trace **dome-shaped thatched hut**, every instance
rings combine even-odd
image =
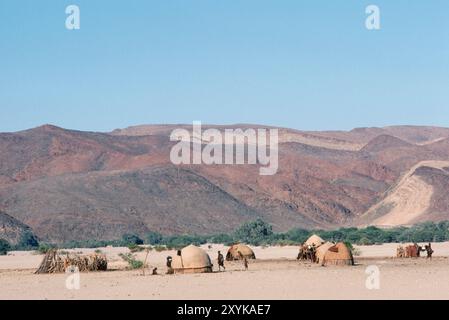
[[[335,245],[328,248],[323,257],[319,262],[322,265],[354,265],[354,261],[353,256],[349,248],[342,242],[340,242]]]
[[[316,253],[316,262],[321,264],[324,259],[325,255],[329,248],[333,247],[334,245],[334,243],[330,242],[326,242],[317,248]]]
[[[208,254],[202,249],[193,245],[189,245],[181,250],[179,250],[177,255],[173,257],[172,266],[175,273],[203,273],[212,272],[212,266],[211,260]]]
[[[245,257],[248,259],[256,259],[255,255],[253,251],[249,246],[242,244],[234,244],[229,248],[226,256],[226,260],[229,261],[239,260]],[[239,253],[240,251],[241,255]]]
[[[315,234],[311,236],[310,236],[306,242],[304,243],[306,246],[310,246],[315,245],[316,249],[317,248],[326,242],[326,241],[322,239],[322,238]]]

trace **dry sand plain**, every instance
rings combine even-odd
[[[250,262],[249,271],[244,271],[240,262],[226,263],[227,271],[219,273],[186,275],[165,275],[165,259],[167,255],[174,255],[174,251],[150,252],[148,263],[150,267],[157,267],[162,275],[152,276],[148,272],[144,277],[139,270],[126,271],[126,265],[118,255],[121,252],[128,252],[127,248],[104,248],[100,249],[108,255],[110,271],[80,274],[80,290],[68,290],[65,285],[67,274],[49,275],[33,275],[43,256],[25,252],[12,252],[9,256],[0,256],[0,299],[205,299],[403,299],[449,299],[449,243],[434,243],[435,257],[431,262],[424,258],[414,259],[394,259],[397,244],[389,244],[357,247],[362,254],[356,258],[356,267],[322,267],[296,261],[297,247],[283,247],[253,248],[258,260]],[[369,265],[377,265],[380,271],[380,290],[370,290],[366,288],[365,283],[368,276],[365,271]],[[211,249],[203,246],[215,260],[218,249],[225,253],[226,248],[219,245],[213,245]],[[91,253],[94,249],[77,249],[76,252]],[[139,258],[143,260],[144,253],[138,253]]]

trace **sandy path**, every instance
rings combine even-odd
[[[81,290],[69,290],[65,288],[66,275],[34,275],[29,271],[0,271],[0,280],[1,286],[0,299],[361,299],[449,299],[449,276],[448,259],[438,258],[426,263],[425,259],[393,262],[389,259],[361,260],[360,265],[353,267],[323,267],[299,264],[295,261],[276,261],[250,264],[250,271],[238,271],[240,265],[228,266],[232,271],[211,274],[162,276],[142,276],[137,271],[116,271],[97,273],[81,274]],[[365,270],[368,265],[377,265],[380,270],[380,290],[368,290],[365,285],[366,277]]]

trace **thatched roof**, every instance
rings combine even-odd
[[[335,245],[329,248],[324,255],[323,261],[319,260],[322,265],[330,264],[341,265],[353,265],[354,263],[353,257],[351,252],[349,248],[342,242],[340,242]]]
[[[325,244],[325,240],[324,240],[320,237],[317,235],[315,234],[310,237],[309,238],[305,243],[305,245],[313,245],[313,244],[317,247],[321,246],[324,242]]]
[[[318,248],[316,251],[316,253],[317,263],[321,263],[324,259],[324,257],[329,248],[333,247],[334,245],[335,244],[331,242],[327,242],[318,247]]]
[[[254,253],[252,249],[248,246],[243,244],[233,244],[229,249],[226,256],[226,260],[228,261],[237,260],[241,259],[241,255],[240,257],[239,252],[243,255],[242,256],[247,258],[248,259],[254,259],[256,258]]]
[[[173,256],[172,266],[175,272],[183,273],[192,272],[212,272],[212,265],[211,260],[208,254],[202,249],[193,245],[190,245],[180,250],[180,255]]]

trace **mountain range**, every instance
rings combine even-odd
[[[425,221],[449,220],[449,128],[417,126],[395,126],[379,128],[359,128],[349,131],[303,131],[279,127],[279,169],[274,176],[260,176],[257,165],[172,165],[169,156],[171,147],[175,144],[169,137],[174,128],[192,129],[190,125],[140,125],[105,133],[68,130],[50,125],[12,133],[0,133],[0,236],[15,244],[23,231],[31,231],[41,240],[58,243],[73,240],[99,239],[106,240],[117,239],[125,233],[143,234],[153,231],[168,235],[185,233],[208,234],[232,231],[244,222],[260,218],[272,224],[276,231],[285,231],[294,228],[315,228],[332,229],[344,226],[358,226],[375,225],[385,227],[408,225]],[[269,128],[261,125],[236,124],[231,126],[203,125],[203,129],[212,128]]]

